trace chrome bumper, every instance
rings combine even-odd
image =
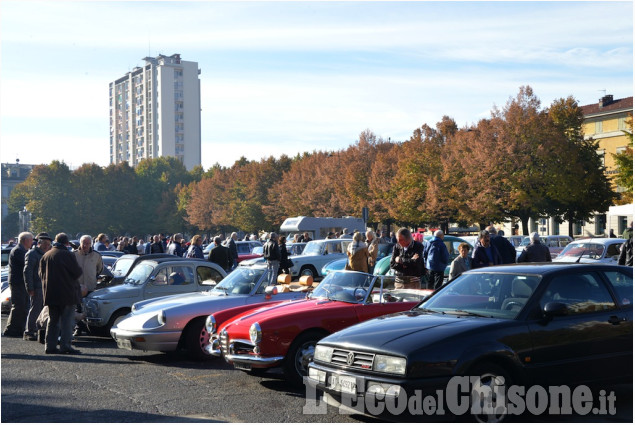
[[[263,357],[247,355],[238,355],[226,354],[225,357],[226,361],[233,363],[237,362],[250,364],[256,367],[271,367],[282,361],[285,356]]]

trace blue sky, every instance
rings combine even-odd
[[[202,135],[202,163],[206,169],[217,162],[229,166],[242,155],[250,159],[322,149],[339,150],[355,142],[360,132],[368,128],[379,136],[397,141],[408,139],[414,129],[425,123],[432,126],[447,114],[463,127],[490,115],[493,106],[503,106],[521,85],[530,85],[546,107],[555,99],[572,95],[583,105],[596,102],[605,92],[619,98],[633,95],[633,2],[208,2],[129,2],[0,0],[0,153],[2,162],[47,163],[57,158],[75,167],[87,162],[107,165],[109,156],[108,83],[143,63],[143,56],[180,53],[183,60],[197,61],[201,69]]]

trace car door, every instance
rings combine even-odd
[[[616,340],[613,346],[614,347],[615,361],[606,366],[611,370],[613,374],[621,374],[625,376],[632,376],[633,358],[633,277],[632,270],[605,270],[602,274],[612,288],[614,296],[617,302],[618,309],[610,318],[615,329],[616,335]]]
[[[199,288],[195,281],[192,267],[188,265],[164,265],[157,268],[157,269],[146,285],[144,292],[145,299],[153,298],[163,296],[179,294],[196,291]]]
[[[570,383],[592,381],[602,379],[614,360],[619,349],[624,328],[615,324],[615,316],[620,312],[617,305],[602,277],[597,272],[567,271],[557,275],[548,282],[539,299],[539,307],[542,312],[547,303],[564,303],[567,307],[567,314],[550,320],[540,319],[528,322],[533,348],[531,356],[525,358],[525,364],[531,371],[530,376],[537,378],[538,382],[553,383]]]

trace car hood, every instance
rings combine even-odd
[[[87,298],[92,299],[109,299],[132,298],[137,298],[141,296],[142,292],[142,286],[137,286],[125,284],[99,289],[88,295]]]
[[[270,307],[251,310],[240,315],[236,319],[231,321],[230,325],[237,325],[241,327],[249,327],[252,323],[257,322],[262,325],[266,321],[280,318],[284,318],[284,322],[288,322],[290,316],[297,315],[303,317],[327,317],[337,311],[348,309],[354,309],[355,304],[338,301],[331,301],[324,299],[317,299],[315,300],[300,300],[280,303]]]
[[[207,308],[220,302],[224,302],[228,304],[236,303],[236,305],[249,295],[226,295],[221,292],[204,291],[163,297],[146,302],[136,303],[135,312],[143,313],[181,307],[193,310],[198,310]]]
[[[373,319],[350,327],[326,337],[321,342],[325,344],[332,344],[352,349],[383,352],[405,355],[414,347],[422,348],[462,333],[472,332],[477,328],[490,325],[499,319],[480,318],[432,313],[426,313],[410,310],[410,311],[398,313]]]

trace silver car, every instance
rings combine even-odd
[[[288,286],[280,287],[280,291],[267,290],[268,275],[266,265],[256,265],[249,267],[238,267],[210,291],[178,296],[165,297],[161,299],[136,303],[133,307],[132,312],[116,325],[112,327],[110,332],[120,348],[167,352],[185,348],[194,359],[206,359],[212,357],[204,348],[209,344],[209,335],[205,328],[205,320],[208,315],[230,308],[259,303],[280,301],[304,298],[308,288],[298,287],[291,290]]]
[[[84,300],[85,310],[87,315],[86,322],[92,330],[109,332],[108,330],[130,312],[134,302],[173,295],[205,291],[211,289],[226,276],[225,271],[217,265],[207,261],[195,259],[186,259],[173,256],[168,256],[162,258],[144,259],[134,266],[121,285],[98,289],[87,296]]]
[[[553,261],[558,262],[591,263],[600,263],[617,264],[621,247],[626,240],[619,238],[590,238],[577,240],[568,244],[563,250]]]

